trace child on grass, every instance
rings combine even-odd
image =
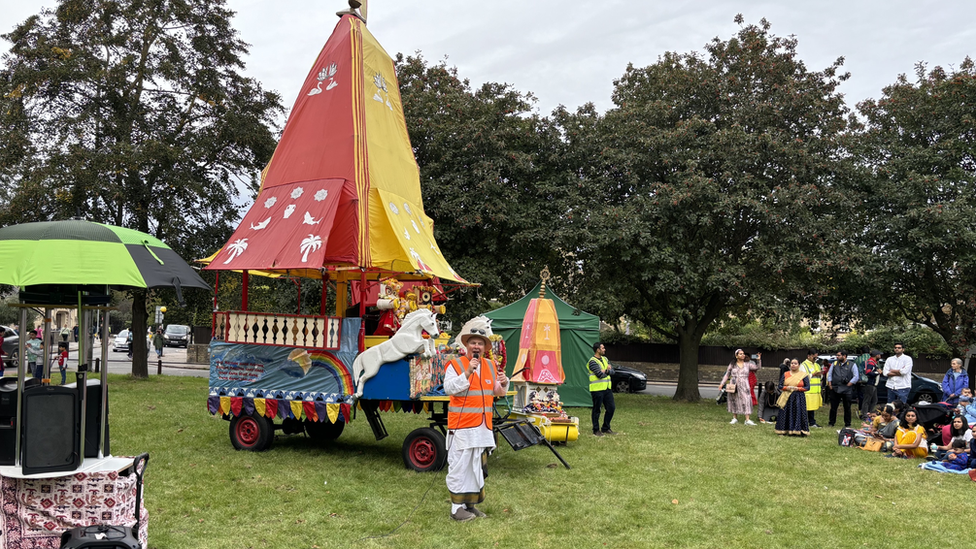
[[[954,439],[951,444],[951,448],[943,461],[933,461],[920,464],[919,468],[927,470],[931,470],[939,472],[956,473],[960,473],[967,472],[969,468],[969,454],[966,449],[966,443],[961,439]]]
[[[66,374],[68,355],[68,349],[66,344],[59,344],[59,351],[57,357],[59,369],[61,376],[61,385],[66,385]]]

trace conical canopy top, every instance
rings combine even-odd
[[[275,153],[265,172],[259,196],[232,237],[207,268],[214,270],[265,270],[317,277],[322,267],[363,267],[370,271],[401,272],[465,282],[448,264],[433,237],[432,222],[424,212],[417,166],[408,135],[392,59],[357,17],[344,14],[322,50],[303,85]]]

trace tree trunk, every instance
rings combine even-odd
[[[673,400],[680,401],[696,402],[700,400],[698,355],[702,337],[697,330],[680,327],[677,329],[679,352],[679,371],[677,388]]]
[[[132,376],[135,378],[148,378],[147,347],[147,322],[148,316],[146,302],[146,290],[133,290],[132,318]]]

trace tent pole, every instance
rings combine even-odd
[[[365,319],[367,291],[366,286],[366,272],[364,268],[361,272],[360,283],[360,291],[359,314],[361,322],[360,321],[359,340],[359,352],[361,353],[365,351]]]
[[[220,271],[216,271],[216,278],[214,288],[214,292],[212,314],[212,325],[211,340],[215,337],[216,333],[217,313],[217,298],[219,287],[219,277]]]
[[[326,316],[327,312],[327,294],[329,278],[329,274],[327,272],[323,274],[322,279],[320,311],[320,316]]]
[[[249,274],[248,270],[243,270],[243,281],[242,304],[242,310],[246,312],[248,309],[248,294],[249,278]]]

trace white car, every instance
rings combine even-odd
[[[113,351],[117,352],[120,351],[129,351],[129,343],[128,339],[130,331],[126,329],[121,331],[120,333],[115,336],[113,343]]]

